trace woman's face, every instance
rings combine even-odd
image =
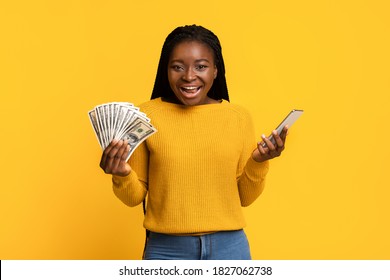
[[[168,64],[168,78],[170,86],[172,90],[180,102],[185,105],[199,105],[213,103],[216,101],[206,96],[212,86],[213,82],[217,75],[217,68],[215,64],[212,50],[205,44],[197,41],[185,41],[176,45],[171,54]]]

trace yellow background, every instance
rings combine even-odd
[[[150,98],[162,44],[168,33],[176,26],[195,23],[213,30],[222,42],[231,101],[245,106],[253,114],[258,135],[269,133],[292,108],[304,109],[305,113],[291,129],[284,155],[272,161],[265,192],[255,203],[244,210],[248,224],[246,228],[254,259],[390,259],[390,228],[389,129],[390,81],[389,6],[388,1],[363,0],[345,1],[329,0],[235,1],[89,1],[85,0],[53,1],[1,1],[0,6],[0,91],[1,96],[0,191],[0,259],[140,259],[144,238],[142,207],[128,208],[115,197],[111,189],[111,178],[99,169],[100,149],[86,113],[96,105],[113,101],[126,101],[139,104]]]

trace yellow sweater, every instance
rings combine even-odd
[[[159,98],[146,102],[140,106],[141,111],[145,112],[158,131],[137,148],[129,160],[132,171],[127,177],[113,176],[113,190],[117,197],[127,205],[135,206],[141,203],[147,195],[147,209],[143,227],[155,232],[170,234],[195,234],[218,231],[243,229],[245,222],[241,207],[250,205],[262,192],[269,165],[268,161],[261,163],[254,161],[251,156],[252,152],[256,147],[256,139],[251,118],[247,111],[226,101],[221,103],[192,106],[181,105],[165,102]]]

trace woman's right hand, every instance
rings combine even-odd
[[[100,167],[103,169],[106,174],[110,174],[120,176],[125,176],[129,175],[131,171],[131,167],[126,161],[127,156],[129,152],[130,148],[126,140],[113,140],[106,148],[103,153],[100,163]]]

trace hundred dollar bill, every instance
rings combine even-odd
[[[109,105],[107,104],[104,106],[102,106],[102,110],[104,119],[105,130],[108,143],[106,144],[108,145],[110,141],[111,137],[110,117],[109,112]]]
[[[128,159],[133,152],[144,140],[157,131],[150,122],[150,120],[147,116],[131,103],[123,102],[113,102],[109,103],[103,104],[97,106],[88,112],[89,118],[100,146],[103,150],[114,140],[124,139],[128,141],[130,146],[130,151],[127,158]]]
[[[105,105],[102,105],[95,107],[96,116],[97,116],[98,123],[102,137],[103,141],[103,148],[105,148],[107,147],[109,142],[108,129],[106,123],[106,118],[103,107]]]
[[[127,140],[130,147],[130,150],[127,156],[126,161],[128,160],[135,149],[147,138],[156,132],[157,130],[146,121],[141,119],[138,119],[132,127],[124,133],[124,135],[120,138],[123,140]]]
[[[133,110],[127,107],[121,106],[119,111],[120,113],[120,122],[116,129],[116,132],[114,138],[116,139],[120,139],[126,127],[130,124],[132,124],[133,119],[132,121],[134,115],[136,111]]]
[[[113,103],[109,103],[109,104],[112,108],[110,116],[111,116],[112,122],[111,121],[112,127],[111,126],[112,135],[111,139],[119,139],[118,136],[119,130],[120,132],[125,119],[125,115],[130,111],[139,111],[139,108],[134,106],[132,103],[124,102],[111,102]]]
[[[94,110],[90,110],[88,113],[90,121],[94,129],[95,134],[98,140],[100,146],[103,148],[103,146],[100,132],[97,120],[95,111]]]
[[[120,131],[118,131],[117,135],[119,135],[119,138],[132,127],[140,120],[142,120],[148,123],[150,123],[150,119],[144,116],[139,114],[139,112],[132,112],[132,113],[129,117],[124,123]]]

